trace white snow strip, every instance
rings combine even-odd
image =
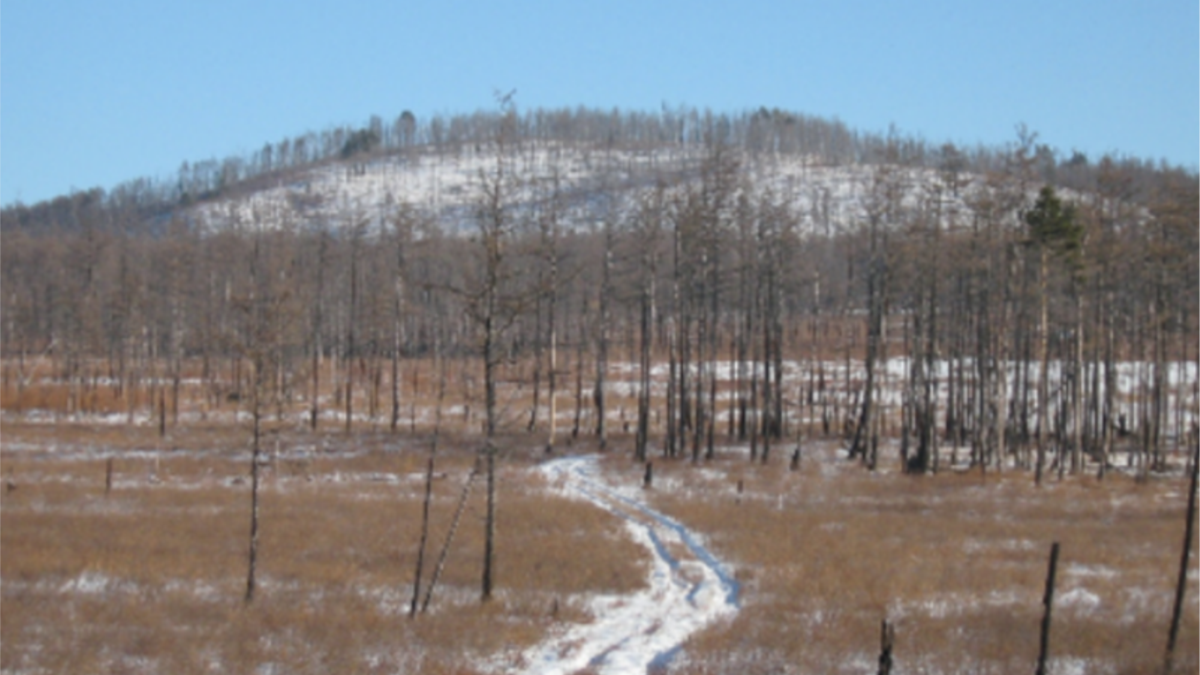
[[[691,634],[716,621],[736,613],[738,586],[725,566],[697,541],[697,536],[672,519],[652,509],[634,495],[619,493],[602,481],[595,457],[572,457],[551,461],[539,467],[548,480],[568,495],[588,501],[602,509],[623,518],[629,535],[653,555],[646,588],[630,595],[599,599],[592,607],[596,617],[592,623],[576,625],[523,652],[516,663],[502,664],[498,670],[536,675],[570,674],[585,668],[597,673],[613,675],[646,672],[651,666],[664,665]],[[687,550],[677,559],[671,551]]]

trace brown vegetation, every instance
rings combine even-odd
[[[280,453],[267,470],[262,497],[259,591],[252,605],[241,604],[249,502],[245,435],[213,428],[182,435],[179,453],[160,451],[153,433],[91,436],[94,430],[5,424],[5,444],[23,449],[3,453],[0,470],[15,486],[3,495],[0,529],[3,642],[1,657],[5,672],[250,672],[269,662],[286,672],[467,672],[489,656],[531,644],[558,622],[584,620],[586,594],[628,592],[643,583],[640,548],[606,533],[619,531],[610,517],[589,506],[548,495],[520,467],[528,462],[520,455],[506,456],[498,483],[497,601],[480,607],[477,590],[483,505],[476,492],[427,615],[410,621],[406,615],[418,537],[426,443],[371,435],[280,436]],[[455,442],[438,458],[431,529],[439,543],[474,455],[469,443]],[[114,456],[114,488],[105,497],[105,454]]]
[[[1079,664],[1079,672],[1148,673],[1160,667],[1166,639],[1185,504],[1185,480],[1177,475],[1140,484],[1128,477],[1070,479],[1036,488],[1024,474],[951,473],[915,478],[864,472],[833,458],[831,445],[814,446],[798,472],[787,471],[783,458],[768,466],[728,457],[706,465],[706,472],[681,463],[657,462],[653,505],[707,536],[710,547],[736,569],[745,604],[732,623],[712,628],[685,643],[682,673],[874,672],[880,621],[887,618],[896,630],[894,658],[898,672],[989,673],[1032,672],[1036,660],[1046,562],[1052,541],[1062,541],[1050,659]],[[1198,631],[1195,575],[1190,578],[1184,635]],[[1178,672],[1194,672],[1200,659],[1193,639],[1176,659]],[[640,480],[640,468],[615,459],[608,466],[628,482]]]
[[[483,164],[459,203],[359,203],[340,212],[274,209],[248,202],[211,167],[178,180],[182,194],[147,213],[101,193],[0,212],[3,457],[0,669],[89,672],[233,670],[459,672],[536,641],[557,621],[581,620],[588,593],[626,591],[641,583],[640,556],[601,512],[548,495],[524,468],[563,443],[608,449],[620,480],[641,484],[643,466],[617,463],[654,457],[654,502],[708,537],[746,583],[745,606],[735,620],[692,639],[675,668],[705,671],[870,671],[881,619],[894,628],[898,670],[1013,672],[1032,662],[1046,549],[1062,541],[1062,575],[1051,657],[1130,673],[1151,670],[1161,659],[1182,510],[1178,474],[1182,448],[1200,442],[1196,174],[1108,159],[1064,167],[1023,128],[1015,146],[975,155],[898,138],[865,139],[813,156],[806,121],[763,109],[720,140],[721,119],[690,117],[687,146],[632,147],[636,119],[613,118],[603,154],[587,131],[562,147],[526,135],[513,108],[500,115],[475,119],[467,136],[417,149],[407,120],[388,153],[465,154]],[[499,469],[476,485],[429,616],[406,619],[420,529],[428,438],[445,431],[433,492],[432,545],[437,545],[482,448],[498,448]],[[243,607],[239,590],[249,530],[259,533],[259,593]],[[547,150],[597,166],[593,175],[568,176],[554,160],[532,161]],[[790,163],[802,173],[785,188],[759,170]],[[376,151],[367,134],[349,146],[356,162]],[[621,151],[663,156],[636,172]],[[330,158],[302,153],[288,171]],[[1196,668],[1194,642],[1175,661]],[[840,139],[839,126],[817,125],[818,136]],[[1184,629],[1196,632],[1195,604],[1184,613]],[[659,130],[685,121],[663,112]],[[834,188],[855,200],[830,206]],[[796,472],[786,457],[799,442]]]

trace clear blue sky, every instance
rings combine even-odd
[[[863,131],[885,131],[889,125],[935,142],[1003,144],[1015,138],[1014,126],[1023,122],[1054,148],[1096,156],[1109,152],[1197,167],[1200,142],[1200,4],[1196,0],[943,2],[739,0],[735,2],[626,0],[588,1],[386,0],[290,1],[218,0],[4,0],[0,12],[0,203],[35,202],[75,189],[106,188],[140,176],[166,177],[183,162],[240,154],[297,134],[341,124],[363,124],[373,113],[390,120],[407,108],[422,118],[435,113],[465,113],[494,106],[492,91],[515,89],[518,108],[578,106],[657,111],[663,103],[737,112],[764,105],[839,119]]]

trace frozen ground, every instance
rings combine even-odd
[[[814,391],[813,410],[844,410],[856,406],[866,372],[860,360],[785,360],[782,365],[786,423],[818,423],[821,419],[807,417],[803,403],[808,387],[823,375],[824,388]],[[1198,364],[1194,362],[1170,362],[1165,365],[1165,406],[1168,423],[1163,431],[1172,439],[1176,430],[1189,427],[1195,419],[1200,393]],[[43,424],[78,423],[150,426],[159,422],[146,409],[103,414],[67,413],[29,407],[19,413],[7,410],[0,414],[6,420]],[[605,390],[616,398],[608,408],[607,419],[614,423],[633,425],[636,414],[635,399],[640,390],[638,364],[631,362],[616,361],[610,364]],[[1117,362],[1114,418],[1124,417],[1136,428],[1139,393],[1154,376],[1152,363],[1137,361]],[[906,379],[911,362],[903,356],[881,361],[877,398],[886,415],[896,416],[904,402]],[[740,365],[746,378],[757,365],[717,359],[704,365],[719,380],[716,415],[718,424],[727,424],[738,394],[734,389]],[[522,426],[529,416],[532,387],[502,383],[498,391],[501,426]],[[180,411],[178,421],[185,423],[250,423],[250,412],[230,407],[222,410]],[[936,363],[936,379],[933,386],[938,403],[939,426],[943,425],[950,393],[951,362],[942,359]],[[402,403],[400,425],[430,427],[437,415],[433,406]],[[445,420],[461,420],[469,429],[483,412],[480,401],[473,404],[447,404],[442,413]],[[656,363],[651,370],[651,393],[655,412],[662,410],[659,401],[666,396],[667,363]],[[300,428],[309,424],[308,404],[288,407],[281,414],[271,409],[266,418],[272,421],[284,419]],[[557,414],[559,429],[572,424],[575,413],[571,392],[559,390]],[[322,396],[320,418],[324,423],[344,424],[345,414],[332,396]],[[353,419],[356,424],[378,425],[388,423],[389,413],[381,408],[373,416],[363,411],[366,403],[359,400]],[[1066,380],[1063,363],[1051,361],[1048,380],[1052,390]],[[1005,362],[1009,396],[1014,396],[1020,362]],[[586,404],[579,415],[585,427],[594,424],[595,408]],[[1036,391],[1030,392],[1030,425],[1036,425],[1038,405]],[[662,415],[652,414],[652,434],[664,433]],[[42,377],[37,382],[44,386],[67,386],[66,380]],[[544,396],[538,411],[538,420],[549,419],[549,404]],[[1038,382],[1040,363],[1028,364],[1030,381]],[[974,380],[974,367],[968,360],[964,379],[968,385]],[[198,379],[186,382],[195,389],[202,385]],[[1056,414],[1057,401],[1051,400],[1051,413]],[[1103,391],[1103,378],[1097,383]]]
[[[821,576],[795,594],[780,584],[803,567],[816,575],[822,555],[844,555],[858,540],[886,547],[902,570],[877,567],[871,578],[913,580],[902,568],[910,566],[942,581],[893,595],[890,587],[868,611],[886,616],[900,627],[899,672],[1013,672],[1033,658],[1028,639],[1015,656],[991,657],[968,636],[1004,629],[1027,637],[1036,633],[1048,536],[1067,536],[1055,604],[1055,650],[1050,673],[1147,672],[1127,665],[1144,663],[1124,653],[1147,635],[1156,640],[1172,595],[1163,570],[1174,571],[1177,560],[1176,515],[1186,500],[1179,480],[1148,483],[1051,483],[1039,488],[997,479],[977,484],[947,478],[919,489],[863,473],[837,442],[806,443],[802,471],[786,473],[749,462],[744,445],[720,447],[718,461],[699,465],[665,463],[655,473],[653,509],[634,464],[619,468],[594,456],[566,457],[532,468],[553,495],[578,500],[613,515],[592,536],[624,535],[648,552],[642,589],[626,594],[533,592],[519,601],[543,607],[562,598],[572,617],[529,625],[534,646],[455,651],[467,672],[555,674],[678,672],[827,673],[875,672],[873,643],[847,638],[856,599],[820,593]],[[167,490],[234,484],[227,472],[145,475],[158,457],[166,462],[186,459],[187,450],[121,449],[66,441],[49,448],[18,436],[4,441],[8,461],[21,461],[17,488],[4,502],[8,517],[39,518],[104,514],[119,519],[138,513],[127,500],[139,486],[158,514],[175,518],[224,517],[236,506],[221,490],[213,502],[162,501]],[[239,580],[229,576],[169,574],[145,579],[127,569],[90,566],[60,574],[3,579],[6,602],[26,595],[76,609],[102,603],[134,607],[176,605],[204,615],[239,597]],[[285,463],[319,456],[331,461],[313,471],[312,483],[338,485],[345,496],[402,494],[410,505],[420,499],[423,473],[331,462],[359,457],[363,450],[352,442],[324,451],[315,442],[281,449],[274,457]],[[356,579],[334,587],[269,572],[260,580],[265,597],[293,599],[301,605],[329,609],[351,606],[358,617],[366,607],[387,620],[404,616],[406,589],[374,579]],[[806,558],[778,555],[764,561],[731,533],[677,508],[708,503],[738,504],[752,515],[759,538],[780,535]],[[874,517],[901,512],[945,526],[951,543],[937,554],[976,568],[984,582],[965,581],[922,550],[933,538],[906,548],[899,541],[913,534],[870,529]],[[101,500],[98,489],[67,503],[29,499],[45,483],[76,482],[96,488],[104,476],[95,460],[115,457],[125,470],[113,487],[121,496]],[[368,647],[383,672],[422,672],[440,656],[414,662],[424,643],[411,637],[395,645]],[[309,480],[280,466],[269,478],[273,505]],[[474,589],[446,586],[440,611],[477,607]],[[112,662],[121,672],[170,672],[155,660],[134,668],[125,653]],[[197,450],[201,458],[247,464],[246,451]],[[1131,534],[1130,526],[1152,530],[1166,516],[1168,536]],[[1029,515],[1020,525],[1006,511],[1015,503]],[[721,634],[754,635],[743,643],[721,642]],[[3,672],[82,672],[14,667]],[[176,646],[201,644],[191,636],[171,638]],[[789,522],[787,530],[768,529],[772,517]],[[323,647],[304,648],[305,659],[315,660]],[[38,655],[13,646],[34,664]],[[49,496],[69,494],[56,485]],[[262,639],[284,640],[270,631]],[[800,642],[806,651],[787,651]],[[735,565],[743,584],[733,581]],[[860,582],[855,593],[875,582]],[[720,561],[708,547],[723,551]]]
[[[726,566],[704,547],[697,535],[670,518],[648,507],[639,496],[636,488],[616,488],[605,482],[594,456],[561,458],[542,465],[539,470],[556,489],[571,497],[584,500],[623,519],[628,534],[651,553],[653,561],[648,572],[646,588],[631,595],[597,597],[591,605],[594,621],[551,634],[537,645],[493,665],[495,671],[547,675],[572,673],[588,668],[597,673],[616,675],[647,672],[649,668],[665,666],[678,652],[680,644],[691,634],[737,612],[739,587]]]

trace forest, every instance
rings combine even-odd
[[[50,354],[69,389],[66,413],[91,412],[81,391],[100,379],[121,392],[158,381],[175,397],[186,364],[197,363],[211,395],[297,408],[305,400],[311,425],[319,421],[318,387],[325,362],[348,427],[361,394],[372,418],[399,425],[403,361],[433,355],[481,359],[485,432],[496,431],[496,384],[501,378],[529,379],[528,429],[544,424],[539,407],[565,393],[587,401],[596,437],[609,433],[606,374],[616,362],[637,367],[636,453],[712,455],[716,437],[732,434],[764,449],[804,430],[850,437],[852,455],[874,465],[881,428],[902,439],[903,460],[915,472],[937,467],[940,437],[969,448],[971,464],[1080,469],[1086,456],[1103,470],[1117,441],[1131,436],[1144,471],[1159,466],[1167,438],[1181,443],[1196,415],[1197,310],[1197,178],[1184,170],[1106,157],[1093,163],[1078,154],[1062,164],[1024,128],[1010,148],[970,151],[852,133],[839,124],[768,110],[734,117],[686,112],[654,114],[511,110],[417,123],[413,116],[269,144],[249,158],[182,168],[176,185],[135,182],[106,195],[95,191],[3,210],[4,355],[20,372],[24,358]],[[436,173],[445,155],[472,160],[456,199],[411,203],[402,194],[333,203],[311,184],[287,194],[290,210],[253,194],[331,164],[351,183],[371,165]],[[896,395],[881,390],[882,372],[890,359],[903,359]],[[666,362],[666,391],[652,395],[651,371]],[[783,373],[792,365],[806,370],[796,390],[784,388]],[[841,184],[809,179],[821,171],[841,171]],[[841,361],[844,381],[835,394],[831,364]],[[1135,379],[1123,396],[1117,378]],[[798,166],[785,182],[771,178]]]

